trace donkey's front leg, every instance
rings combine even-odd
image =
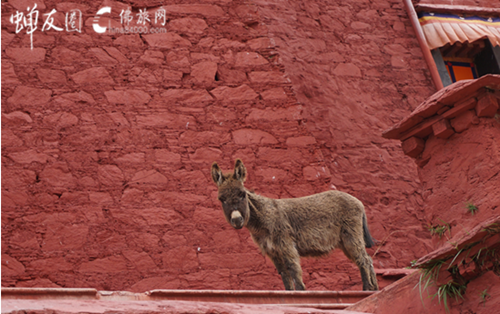
[[[286,261],[285,263],[288,270],[294,282],[295,286],[295,290],[306,290],[306,288],[303,282],[302,277],[302,272],[300,264],[300,258],[297,256]]]
[[[294,290],[294,287],[293,280],[289,273],[287,268],[281,258],[269,256],[270,258],[273,262],[278,272],[281,276],[286,290]]]

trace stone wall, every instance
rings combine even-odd
[[[419,174],[423,184],[425,204],[426,220],[435,226],[448,224],[451,230],[445,232],[443,236],[434,238],[434,246],[438,247],[448,240],[456,241],[465,235],[475,226],[488,218],[497,215],[500,209],[500,192],[498,188],[500,184],[500,148],[497,140],[500,135],[500,125],[498,119],[482,117],[478,118],[474,111],[469,111],[464,114],[472,116],[466,129],[448,139],[442,139],[432,136],[426,141],[426,147],[421,158],[429,158],[428,163],[420,169]],[[457,117],[463,120],[468,117]]]
[[[404,267],[429,250],[429,233],[423,229],[418,177],[413,161],[402,154],[399,143],[382,139],[379,133],[409,113],[434,90],[401,1],[237,1],[170,1],[164,4],[168,17],[167,34],[96,34],[91,25],[98,8],[112,6],[111,24],[121,20],[117,12],[129,8],[123,2],[84,3],[36,2],[42,14],[56,8],[55,25],[64,26],[64,12],[78,7],[84,14],[83,33],[38,29],[33,35],[33,51],[25,30],[15,35],[15,25],[8,20],[13,12],[26,10],[26,1],[10,1],[2,6],[2,286],[93,287],[100,289],[143,291],[158,288],[210,289],[284,289],[272,263],[261,255],[245,230],[235,231],[224,221],[209,174],[210,164],[216,160],[228,171],[237,157],[242,158],[248,169],[247,187],[270,197],[297,197],[334,188],[349,192],[364,201],[372,233],[382,246],[371,250],[376,268]],[[326,259],[303,261],[305,283],[309,289],[362,289],[358,269],[337,251]],[[155,1],[133,1],[133,14],[146,8],[153,13],[160,4]]]

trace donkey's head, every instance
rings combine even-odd
[[[235,163],[234,173],[223,174],[221,170],[216,162],[213,163],[211,170],[212,179],[216,184],[218,188],[218,198],[221,202],[226,220],[236,229],[240,229],[247,224],[250,216],[250,212],[248,204],[246,191],[243,184],[246,178],[246,169],[241,160],[237,159]]]

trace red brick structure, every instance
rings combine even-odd
[[[348,308],[352,310],[373,313],[403,312],[408,313],[444,313],[445,309],[434,296],[439,288],[452,282],[465,289],[458,301],[448,296],[447,306],[452,309],[451,313],[493,313],[497,310],[500,300],[498,296],[500,250],[500,188],[500,149],[497,141],[500,136],[499,106],[500,92],[500,75],[488,75],[476,80],[458,82],[437,93],[423,103],[408,117],[384,133],[384,137],[402,139],[404,153],[414,156],[419,167],[419,176],[422,180],[424,203],[422,209],[431,230],[441,225],[444,232],[432,240],[435,251],[421,258],[413,264],[429,273],[418,272],[393,284],[381,293],[370,297]],[[419,143],[419,145],[405,145],[405,143]],[[430,284],[426,287],[427,278]]]

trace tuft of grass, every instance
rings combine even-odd
[[[487,226],[483,229],[482,228],[481,232],[488,232],[488,234],[491,234],[500,233],[500,224],[496,223],[493,223]]]
[[[459,297],[463,299],[463,293],[464,295],[466,289],[466,285],[461,285],[452,280],[451,280],[447,283],[439,286],[437,292],[433,297],[433,299],[436,295],[438,298],[440,305],[442,300],[445,307],[446,312],[449,313],[448,300],[449,299],[454,297],[457,302]]]
[[[441,239],[447,230],[451,230],[448,224],[442,225],[437,224],[439,225],[430,225],[429,224],[428,229],[430,232],[431,236],[438,235]]]
[[[423,305],[423,296],[422,291],[427,290],[431,283],[436,282],[440,271],[442,266],[445,262],[445,260],[430,260],[425,266],[422,270],[420,276],[418,284],[414,288],[419,287],[419,293]]]
[[[486,298],[490,297],[491,295],[486,291],[489,289],[486,289],[481,292],[480,293],[479,295],[482,301],[483,305],[484,306],[485,306]]]
[[[473,215],[478,211],[477,205],[476,207],[473,203],[469,202],[467,202],[466,201],[465,206],[470,214]]]

